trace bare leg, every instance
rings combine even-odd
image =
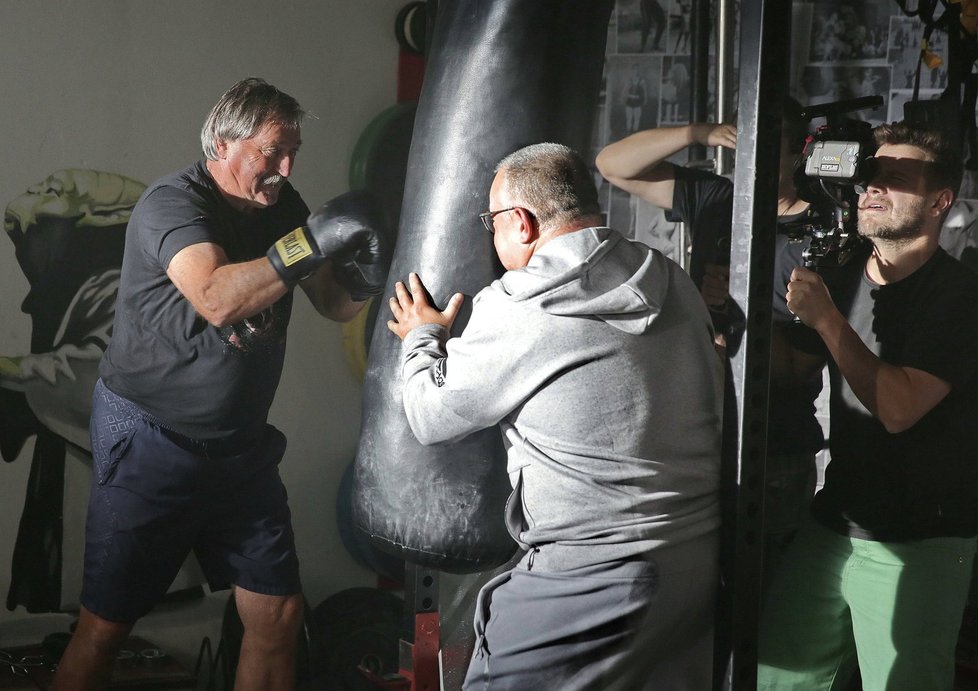
[[[262,595],[238,587],[234,589],[236,607],[244,629],[234,687],[235,691],[289,691],[295,687],[295,672],[298,635],[303,613],[303,599],[301,595],[281,596]]]
[[[101,618],[82,607],[77,626],[58,665],[51,689],[53,691],[93,691],[104,687],[109,679],[118,651],[127,638],[134,622],[126,623],[112,622]]]

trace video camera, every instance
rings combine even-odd
[[[785,114],[806,122],[822,116],[827,122],[807,138],[801,159],[795,171],[794,180],[799,196],[810,203],[817,212],[814,216],[784,225],[782,231],[798,242],[810,237],[810,245],[803,251],[804,266],[816,268],[846,263],[860,243],[858,234],[855,230],[857,197],[873,174],[875,146],[870,123],[844,116],[856,110],[880,107],[884,102],[882,96],[869,96],[803,107],[797,113]]]

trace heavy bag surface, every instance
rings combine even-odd
[[[392,296],[394,280],[406,281],[409,272],[418,271],[440,308],[455,291],[467,295],[465,307],[454,325],[453,336],[462,332],[472,296],[502,273],[490,238],[476,216],[487,208],[488,193],[497,161],[522,146],[543,141],[558,142],[588,153],[601,79],[607,28],[614,0],[567,1],[563,0],[440,0],[413,134],[396,247],[385,296]],[[496,427],[472,435],[458,443],[423,446],[413,437],[402,406],[401,342],[385,328],[390,312],[382,308],[375,323],[364,387],[362,431],[355,466],[353,497],[355,526],[369,536],[378,547],[424,567],[457,573],[472,573],[503,564],[516,549],[504,525],[504,505],[510,491],[500,433]]]

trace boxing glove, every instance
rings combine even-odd
[[[268,258],[284,282],[291,287],[315,271],[325,261],[332,261],[334,279],[356,300],[362,301],[383,291],[389,269],[390,253],[387,238],[389,234],[381,207],[374,196],[363,190],[355,190],[341,195],[325,203],[307,219],[306,225],[298,227],[276,242],[268,252]]]

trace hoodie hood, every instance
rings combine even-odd
[[[535,252],[527,266],[518,270],[507,272],[492,285],[515,301],[530,303],[547,313],[559,316],[595,317],[627,333],[640,334],[648,330],[659,313],[668,293],[670,278],[669,260],[659,252],[639,243],[629,241],[616,231],[606,227],[591,227],[556,237]]]

